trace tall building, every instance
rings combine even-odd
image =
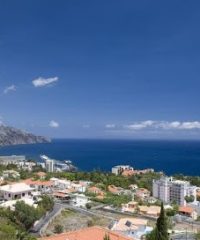
[[[172,178],[164,177],[160,178],[162,179],[157,180],[153,180],[153,197],[157,198],[164,202],[165,203],[175,202],[179,205],[186,205],[185,197],[188,196],[194,196],[194,201],[196,201],[196,191],[197,187],[195,186],[190,185],[190,183],[186,181],[175,180],[171,177]]]
[[[45,167],[48,173],[49,172],[54,172],[54,160],[52,159],[46,159],[45,162]]]

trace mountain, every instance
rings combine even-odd
[[[34,134],[28,133],[22,130],[21,130],[11,127],[3,125],[0,125],[0,146],[13,145],[22,144],[26,144],[43,143],[47,143],[51,141],[50,139],[40,136],[35,136]]]

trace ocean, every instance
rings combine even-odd
[[[17,155],[22,154],[31,159],[38,160],[40,159],[40,154],[44,154],[52,158],[59,160],[71,160],[76,167],[83,171],[90,171],[97,169],[104,171],[111,171],[112,166],[120,164],[127,164],[132,166],[137,169],[149,168],[153,168],[157,171],[163,171],[168,175],[177,173],[181,173],[189,175],[200,175],[200,141],[182,141],[134,140],[78,140],[66,139],[58,140],[52,140],[52,143],[44,144],[22,145],[0,147],[0,155],[9,155],[13,154]]]

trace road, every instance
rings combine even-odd
[[[79,207],[73,206],[66,203],[58,203],[57,201],[56,205],[61,206],[63,208],[64,208],[76,211],[86,215],[98,216],[97,217],[101,216],[110,220],[115,220],[115,218],[109,216],[105,216],[107,215],[97,213],[91,210],[84,209]]]
[[[41,235],[41,231],[42,229],[45,225],[46,224],[51,221],[60,210],[66,208],[64,209],[68,209],[79,212],[86,215],[93,216],[97,216],[97,217],[101,216],[110,220],[114,221],[115,219],[109,216],[107,216],[103,214],[96,213],[91,210],[88,210],[81,208],[70,205],[67,203],[56,202],[52,211],[48,213],[45,217],[41,218],[38,222],[30,231],[30,232],[36,236],[40,236]]]
[[[189,233],[185,232],[186,233],[181,233],[172,235],[170,238],[170,240],[195,240],[195,235],[193,233]]]
[[[37,236],[40,236],[40,232],[42,228],[43,228],[45,224],[49,222],[50,220],[54,218],[54,217],[62,208],[62,206],[57,204],[54,204],[54,207],[52,211],[48,213],[47,214],[47,215],[40,219],[36,225],[30,230],[30,232]]]

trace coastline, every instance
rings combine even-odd
[[[199,175],[200,159],[200,141],[192,140],[172,141],[164,140],[160,141],[154,140],[155,141],[145,140],[125,140],[117,139],[113,140],[107,139],[106,140],[100,139],[53,139],[51,143],[22,145],[6,146],[0,148],[0,155],[24,155],[28,158],[39,161],[39,157],[41,154],[45,154],[50,157],[59,160],[71,160],[81,171],[91,171],[94,169],[99,169],[103,171],[110,171],[111,167],[115,165],[124,164],[132,165],[135,169],[153,168],[157,171],[163,171],[168,175],[181,173],[185,175]]]

